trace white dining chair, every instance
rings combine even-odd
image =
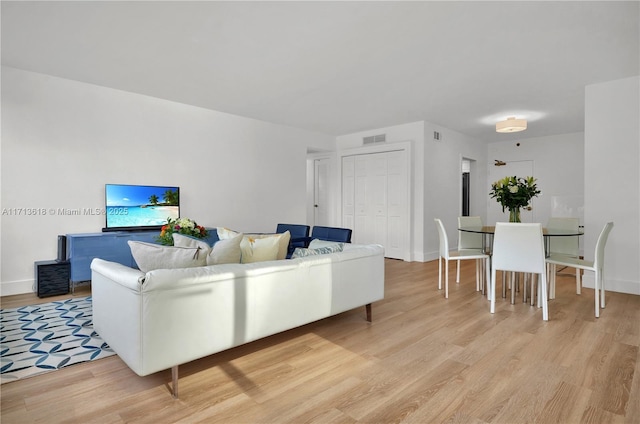
[[[483,243],[484,243],[483,234],[479,233],[474,233],[463,231],[458,231],[458,251],[464,250],[469,251],[475,250],[478,253],[485,253]],[[458,228],[463,227],[476,227],[481,228],[483,225],[481,217],[477,216],[458,216]],[[480,259],[476,259],[476,273],[484,273],[483,264],[484,262]],[[456,282],[460,283],[460,261],[456,261]],[[476,279],[477,285],[476,290],[479,291],[484,289],[483,285],[481,286],[480,282],[484,280],[480,279]]]
[[[483,253],[479,250],[474,249],[470,250],[465,249],[456,251],[450,251],[447,234],[444,226],[441,220],[436,218],[435,221],[439,236],[439,256],[438,260],[439,264],[438,285],[438,289],[442,290],[442,261],[444,258],[445,268],[445,298],[448,298],[449,265],[449,261],[474,260],[482,260],[486,271],[486,276],[476,268],[476,287],[480,287],[480,279],[484,279],[488,280],[488,272],[489,266],[488,262],[490,259],[489,255]]]
[[[595,249],[594,260],[592,261],[560,256],[552,256],[546,259],[547,264],[574,267],[583,270],[595,272],[595,285],[594,289],[595,295],[595,317],[598,318],[600,314],[600,307],[605,309],[605,291],[604,268],[604,253],[609,234],[614,225],[613,221],[605,224],[600,234],[596,243]]]
[[[579,249],[579,236],[549,236],[548,245],[547,257],[560,258],[567,257],[575,259],[579,259],[580,254]],[[549,232],[556,230],[565,231],[572,231],[576,233],[579,231],[579,218],[555,217],[550,217],[546,227]],[[556,264],[548,264],[547,274],[547,278],[549,282],[549,299],[555,299]],[[581,294],[581,272],[579,268],[575,268],[576,284],[576,294]]]
[[[545,254],[542,227],[541,223],[514,223],[496,222],[493,244],[490,292],[490,312],[495,314],[496,288],[496,270],[511,272],[518,272],[538,274],[538,305],[542,307],[543,320],[548,322],[548,305],[546,275]]]

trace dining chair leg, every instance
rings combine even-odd
[[[539,286],[541,287],[540,300],[542,304],[543,314],[543,320],[547,322],[549,318],[548,307],[548,301],[547,284],[546,277],[543,271],[540,275],[541,280]]]
[[[605,307],[605,286],[604,273],[604,269],[600,269],[598,273],[600,280],[600,288],[601,292],[600,294],[601,308],[604,309]]]
[[[484,280],[484,284],[482,286],[482,292],[484,295],[485,291],[485,287],[489,285],[490,284],[490,280],[491,260],[489,256],[488,258],[484,259],[483,263],[484,268],[483,271],[485,276]]]
[[[502,297],[505,298],[506,298],[506,277],[507,272],[503,270],[502,273]]]
[[[485,263],[484,267],[484,272],[486,276],[484,283],[481,288],[482,288],[482,294],[484,295],[486,294],[491,282],[490,279],[490,275],[491,265],[490,258],[486,258],[484,262]]]
[[[439,257],[438,262],[438,290],[441,290],[442,288],[442,257]]]
[[[535,293],[534,288],[536,287],[537,279],[537,274],[531,274],[530,289],[530,305],[533,306],[535,305]]]
[[[445,258],[445,267],[444,271],[445,275],[445,298],[448,299],[449,278],[449,263],[448,259]]]
[[[490,282],[491,262],[491,258],[487,257],[484,262],[484,265],[483,272],[485,276],[484,285],[483,284],[482,289],[483,295],[486,291],[486,287],[487,288]]]
[[[461,262],[459,259],[456,264],[456,283],[459,283],[460,281],[460,268]]]
[[[491,272],[491,277],[490,298],[490,313],[494,314],[495,312],[495,304],[496,292],[495,288],[496,284],[496,271],[494,267]],[[504,270],[503,273],[504,275]],[[504,283],[503,286],[504,288]]]
[[[545,265],[547,281],[550,281],[551,268],[551,264],[546,263]],[[550,295],[551,297],[551,294]]]
[[[537,276],[536,288],[535,292],[536,296],[536,300],[535,303],[539,305],[540,305],[540,301],[539,297],[541,293],[540,285],[542,280]]]
[[[479,286],[479,282],[478,267],[477,262],[476,260],[475,268],[476,286],[476,290],[477,290]]]
[[[557,276],[558,268],[556,264],[552,264],[552,270],[550,282],[549,282],[548,286],[550,289],[549,299],[554,299],[556,298]]]
[[[595,317],[599,319],[600,311],[600,298],[601,296],[599,291],[600,289],[600,276],[597,268],[595,271],[595,277],[594,281],[595,287]]]
[[[551,265],[553,266],[552,271],[548,277],[547,275],[547,284],[546,282],[547,291],[548,295],[547,300],[554,299],[555,297],[555,265]],[[539,289],[537,293],[539,297],[541,294],[541,290]],[[538,302],[538,307],[542,307],[539,299]],[[553,295],[552,297],[552,293],[553,291]]]
[[[549,272],[548,276],[549,286],[549,299],[555,299],[556,297],[556,272],[558,271],[556,268],[556,264],[549,264]]]
[[[581,293],[581,273],[579,268],[577,268],[575,269],[576,275],[576,294],[580,295]]]
[[[552,264],[552,269],[551,276],[549,282],[550,291],[549,296],[550,299],[555,299],[556,297],[556,293],[557,275],[558,269],[556,264]]]

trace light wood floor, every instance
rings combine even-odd
[[[514,306],[499,297],[496,314],[491,316],[487,299],[475,291],[473,264],[466,261],[461,285],[452,284],[448,301],[437,288],[437,262],[413,263],[386,260],[386,299],[373,305],[373,324],[366,323],[364,307],[181,366],[180,399],[175,400],[169,395],[170,370],[139,378],[116,356],[1,385],[1,423],[194,423],[446,423],[640,423],[640,296],[608,292],[607,305],[599,319],[594,319],[593,290],[586,289],[577,297],[571,272],[558,280],[557,299],[550,301],[550,321],[542,322],[540,310],[518,301]],[[32,294],[0,299],[4,308],[37,302]]]

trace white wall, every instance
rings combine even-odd
[[[606,222],[613,221],[614,225],[607,244],[605,258],[605,277],[608,290],[631,293],[640,295],[640,170],[640,76],[587,86],[585,92],[585,252],[593,252],[598,235]],[[585,286],[593,287],[593,275],[587,274],[584,279]]]
[[[488,152],[487,173],[491,174],[489,168],[494,167],[494,160],[498,159],[506,162],[525,161],[533,161],[534,176],[537,180],[537,186],[541,193],[534,201],[533,222],[546,223],[551,216],[562,216],[554,206],[554,200],[564,199],[579,198],[579,202],[583,204],[584,190],[584,133],[573,133],[536,138],[526,138],[503,142],[493,142],[488,145]],[[577,208],[571,216],[579,218],[583,224],[583,208]],[[486,191],[488,202],[496,202],[488,197],[491,181],[487,181]],[[493,221],[486,224],[493,225]]]
[[[2,252],[0,289],[3,295],[29,292],[33,283],[33,261],[56,259],[57,234],[99,232],[104,225],[104,216],[67,216],[50,212],[63,208],[104,208],[104,183],[114,183],[181,186],[181,214],[207,226],[225,226],[244,231],[273,231],[278,222],[306,222],[306,149],[335,150],[334,137],[135,94],[24,71],[2,67],[2,107],[1,206],[3,213],[0,224]],[[10,214],[16,208],[31,208],[46,213],[41,215]]]
[[[434,223],[435,218],[442,219],[452,248],[457,248],[457,218],[462,214],[462,185],[461,178],[462,170],[461,166],[463,158],[472,160],[472,174],[470,206],[470,212],[485,218],[488,195],[485,196],[486,175],[487,149],[486,143],[454,131],[425,121],[424,178],[424,197],[425,201],[424,228],[424,260],[433,260],[438,258],[439,241],[437,230]],[[433,131],[440,132],[440,141],[433,140]]]

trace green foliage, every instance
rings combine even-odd
[[[532,198],[538,196],[541,192],[537,188],[536,183],[536,179],[530,176],[525,178],[513,176],[511,177],[506,177],[497,181],[492,184],[492,188],[489,194],[491,198],[495,198],[502,206],[503,213],[506,208],[510,210],[517,209],[528,206]]]

